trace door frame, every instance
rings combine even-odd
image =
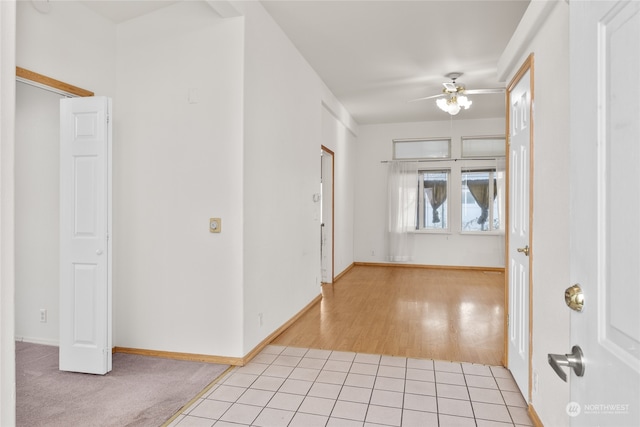
[[[528,279],[529,283],[529,309],[528,342],[529,351],[528,358],[528,396],[524,396],[528,404],[532,401],[532,390],[533,326],[533,263],[534,259],[533,240],[533,228],[534,224],[533,217],[534,197],[533,199],[534,179],[534,130],[535,118],[533,114],[535,94],[534,87],[534,55],[532,52],[525,60],[507,87],[505,104],[506,116],[505,146],[506,152],[506,202],[505,241],[505,259],[504,336],[504,354],[503,365],[508,368],[509,354],[509,321],[510,317],[509,306],[510,291],[509,282],[510,274],[509,263],[510,241],[509,237],[510,217],[510,194],[511,172],[510,157],[509,153],[511,121],[510,101],[511,93],[514,88],[520,81],[528,70],[529,72],[531,99],[530,103],[529,154],[529,211],[528,215],[529,229],[529,242],[530,252],[528,257],[529,267]]]
[[[330,274],[331,283],[333,283],[335,278],[335,232],[334,234],[335,226],[335,159],[335,155],[334,151],[323,145],[321,145],[321,150],[331,156],[331,231],[330,229],[331,237],[331,276]],[[321,270],[322,268],[322,259],[321,261]],[[324,194],[321,196],[324,197]]]
[[[87,97],[94,96],[94,92],[74,86],[69,84],[29,70],[21,67],[16,66],[16,80],[28,84],[39,87],[46,90],[53,91],[62,95],[73,97]]]

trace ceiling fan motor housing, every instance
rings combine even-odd
[[[455,83],[455,80],[462,76],[464,74],[461,72],[452,72],[447,74],[444,76],[450,79]]]

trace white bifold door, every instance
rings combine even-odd
[[[110,123],[111,100],[105,97],[63,98],[60,104],[60,293],[60,333],[59,370],[98,374],[104,374],[112,370],[111,287],[111,129]]]

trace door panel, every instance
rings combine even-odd
[[[60,103],[60,273],[60,370],[101,374],[111,371],[111,247],[109,234],[111,227],[111,176],[110,172],[111,134],[108,119],[110,111],[110,99],[102,97],[62,99]]]
[[[508,366],[523,396],[528,399],[529,393],[530,349],[529,343],[530,335],[530,260],[529,256],[530,236],[530,166],[531,122],[530,118],[531,102],[531,90],[530,73],[528,69],[519,75],[516,82],[510,86],[508,94],[509,100],[509,228],[509,290]]]
[[[77,238],[81,236],[88,237],[97,237],[98,232],[96,222],[99,212],[96,210],[100,207],[96,199],[98,196],[98,182],[96,182],[97,176],[101,173],[98,156],[78,156],[74,158],[73,181],[75,190],[74,199],[74,236]]]
[[[571,344],[580,346],[584,355],[585,373],[580,377],[571,369],[571,401],[566,408],[574,426],[606,425],[627,426],[640,426],[640,287],[639,283],[640,271],[640,180],[637,173],[640,168],[640,2],[572,2],[570,10],[572,86],[571,139],[570,145],[571,159],[571,284],[578,283],[584,294],[584,308],[571,314]]]
[[[93,314],[97,310],[96,303],[100,289],[100,284],[97,264],[73,264],[73,276],[72,291],[74,302],[73,307],[74,311],[73,315],[74,319],[86,319],[87,321],[81,322],[73,321],[74,326],[73,341],[75,345],[96,346],[97,330],[100,324],[96,320]]]

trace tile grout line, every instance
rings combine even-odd
[[[510,410],[504,397],[504,394],[502,389],[501,389],[499,384],[495,376],[494,372],[490,368],[490,371],[492,375],[493,380],[495,381],[501,396],[510,419],[513,426],[514,425],[515,427],[515,420],[514,420]]]
[[[373,399],[379,379],[388,377],[380,377],[381,369],[384,366],[391,368],[399,366],[392,360],[384,361],[384,355],[374,355],[378,357],[377,362],[373,364],[363,361],[357,362],[358,352],[348,352],[354,355],[346,360],[342,357],[332,358],[332,356],[337,356],[337,352],[329,350],[327,357],[317,358],[309,355],[310,349],[297,349],[305,352],[295,355],[285,354],[288,348],[296,348],[284,346],[276,353],[264,353],[270,355],[272,360],[268,363],[258,362],[267,366],[257,374],[250,374],[256,376],[247,385],[239,386],[243,389],[240,395],[230,402],[230,406],[221,413],[216,419],[211,418],[216,422],[220,421],[229,411],[234,405],[239,404],[239,400],[250,390],[273,393],[264,404],[259,404],[245,403],[246,405],[259,407],[260,408],[256,415],[252,420],[250,425],[253,425],[257,419],[261,416],[278,393],[286,393],[281,391],[284,384],[288,381],[304,381],[309,383],[309,387],[303,394],[299,394],[301,400],[294,410],[282,409],[276,407],[272,408],[294,413],[286,425],[291,425],[297,414],[302,414],[325,417],[320,412],[316,413],[312,412],[300,412],[300,409],[307,398],[312,397],[320,399],[323,396],[311,396],[310,393],[314,386],[318,384],[326,384],[317,382],[321,372],[335,372],[344,374],[344,379],[337,384],[339,388],[329,411],[326,416],[325,427],[332,418],[336,420],[346,420],[364,423],[378,421],[378,420],[367,421],[373,403]],[[360,421],[350,418],[334,417],[333,415],[340,397],[347,386],[349,375],[356,375],[357,373],[353,371],[356,363],[364,365],[374,365],[376,370],[372,374],[364,373],[358,375],[371,376],[373,383],[369,386],[357,385],[350,386],[354,388],[367,390],[369,394],[367,401],[362,401],[356,396],[353,397],[353,401],[347,399],[343,402],[367,404],[364,413],[364,419]],[[439,425],[442,423],[441,416],[446,415],[452,417],[468,418],[463,415],[455,414],[440,414],[440,407],[438,385],[445,385],[454,386],[454,384],[450,384],[438,381],[437,373],[455,373],[458,368],[451,370],[443,370],[445,366],[440,366],[440,370],[438,370],[436,361],[429,359],[431,363],[431,368],[422,369],[416,365],[415,370],[433,371],[433,382],[436,416]],[[275,390],[270,389],[252,388],[261,377],[264,378],[267,370],[274,366],[280,366],[291,369],[285,377],[281,377],[283,381]],[[385,408],[394,408],[399,410],[400,420],[400,426],[404,420],[406,400],[408,392],[407,387],[410,365],[408,357],[403,357],[402,375],[403,385],[400,406],[381,404]],[[459,368],[461,373],[468,401],[471,407],[471,419],[477,425],[478,419],[471,395],[470,385],[467,377],[472,376],[489,377],[471,369],[467,374],[462,362],[454,362]],[[489,369],[490,377],[500,393],[501,400],[500,404],[492,402],[481,402],[479,403],[494,404],[500,406],[506,409],[511,421],[511,425],[515,425],[515,421],[505,397],[505,391],[500,386],[498,378],[502,379],[503,377],[497,377],[491,366],[483,365]],[[216,387],[211,387],[208,394],[206,390],[202,392],[203,401],[208,399],[210,395],[226,381],[234,375],[239,374],[238,370],[242,368],[237,368],[227,372],[223,379],[222,377]],[[302,378],[292,378],[297,369],[312,369],[318,371],[311,381],[304,378],[304,373],[301,372]],[[348,362],[345,372],[340,369],[336,371],[330,370],[325,370],[329,361],[340,362]],[[281,356],[297,358],[294,365],[277,365],[275,364]],[[323,361],[316,368],[306,368],[300,365],[306,359]],[[194,408],[185,408],[189,413],[182,412],[182,415],[191,416],[203,419],[210,419],[207,417],[202,417],[194,415],[190,415]],[[378,390],[382,392],[396,393],[390,383],[387,388],[392,387],[388,390],[382,389]],[[492,420],[488,418],[482,418],[483,421],[504,422],[497,420]],[[396,378],[392,371],[389,371],[390,379]],[[429,413],[430,411],[426,410],[414,409],[415,411]],[[449,399],[458,400],[453,394]],[[228,402],[223,400],[213,399],[218,402]],[[340,364],[339,362],[334,368],[338,368]],[[415,381],[423,381],[420,379],[415,379]],[[479,383],[479,388],[487,388],[481,386]],[[181,420],[174,425],[180,424]],[[309,365],[305,362],[305,366]],[[423,396],[419,392],[418,395]],[[426,380],[427,383],[431,381]]]
[[[477,420],[473,403],[471,399],[471,394],[469,390],[469,385],[467,381],[467,378],[464,372],[464,367],[460,363],[460,367],[462,374],[463,378],[469,400],[469,404],[471,408],[471,412],[473,416],[474,423],[475,423],[477,427]]]

